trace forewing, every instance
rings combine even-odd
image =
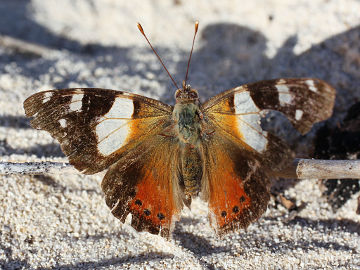
[[[288,118],[295,128],[303,134],[309,131],[314,123],[325,120],[331,116],[334,104],[335,96],[335,89],[322,80],[310,78],[291,78],[287,79],[279,79],[263,81],[244,85],[224,92],[207,101],[203,106],[203,110],[209,114],[237,114],[247,123],[247,119],[258,118],[250,115],[252,113],[257,113],[264,110],[276,110],[281,112]]]
[[[214,133],[213,138],[203,143],[205,162],[205,174],[202,183],[202,195],[204,200],[208,202],[211,225],[220,235],[229,231],[233,231],[241,228],[245,228],[252,222],[258,219],[265,211],[270,197],[269,190],[269,180],[262,168],[260,162],[257,157],[232,140],[222,136],[218,133]]]
[[[148,139],[139,144],[137,148],[123,157],[116,163],[112,165],[103,180],[102,184],[102,188],[105,194],[106,202],[112,212],[121,222],[125,222],[126,217],[131,213],[132,217],[131,225],[138,231],[147,231],[154,234],[159,234],[164,237],[169,237],[174,222],[178,217],[183,205],[183,192],[179,186],[179,172],[178,168],[179,152],[178,144],[171,137],[158,135]]]
[[[34,116],[30,123],[34,128],[46,130],[58,140],[64,153],[68,156],[71,164],[84,173],[92,174],[103,170],[120,158],[142,141],[151,136],[159,133],[170,124],[172,107],[155,100],[141,96],[120,91],[92,88],[79,88],[75,89],[52,90],[36,93],[25,100],[24,105],[25,112],[28,117]]]

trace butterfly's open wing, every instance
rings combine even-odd
[[[58,140],[64,153],[68,156],[71,164],[84,173],[91,174],[104,170],[148,137],[159,133],[170,124],[172,107],[156,100],[125,92],[103,89],[80,88],[76,89],[53,90],[36,93],[25,100],[24,106],[27,117],[34,116],[30,124],[35,128],[45,130]]]
[[[244,120],[255,118],[250,115],[246,115],[243,113],[257,113],[263,110],[276,110],[281,112],[288,118],[295,128],[303,134],[309,131],[314,123],[325,120],[331,116],[335,98],[335,89],[322,80],[310,78],[289,78],[287,79],[279,79],[263,81],[244,85],[226,91],[208,100],[203,106],[204,110],[214,114],[244,114],[240,117]]]
[[[215,131],[211,139],[203,143],[203,147],[205,160],[205,172],[202,184],[202,198],[209,203],[209,215],[212,227],[220,234],[241,228],[245,228],[252,222],[259,218],[266,209],[270,196],[269,189],[269,181],[261,166],[261,164],[257,157],[220,132]]]
[[[69,158],[70,163],[78,169],[90,174],[103,170],[110,166],[108,171],[102,182],[102,187],[106,197],[106,203],[111,209],[113,214],[123,222],[128,214],[132,213],[132,226],[139,231],[146,231],[168,237],[173,223],[182,207],[182,192],[179,187],[177,163],[178,157],[178,147],[172,136],[162,134],[171,123],[172,107],[152,99],[137,95],[119,91],[100,89],[67,89],[41,92],[33,95],[24,102],[24,106],[27,116],[36,116],[31,122],[33,127],[46,130],[60,142],[63,151]]]
[[[178,216],[183,205],[183,192],[179,185],[179,171],[178,167],[179,153],[178,145],[174,138],[169,137],[165,135],[156,135],[143,141],[131,152],[124,156],[116,163],[112,165],[102,181],[102,188],[105,194],[107,204],[110,208],[113,214],[123,222],[130,212],[132,215],[132,221],[131,225],[138,231],[147,231],[154,234],[159,234],[164,237],[169,237],[173,225]]]
[[[262,130],[260,123],[262,110],[278,110],[285,114],[296,128],[303,133],[309,130],[312,124],[325,119],[331,115],[335,92],[333,88],[321,80],[313,79],[281,79],[279,80],[265,81],[241,86],[227,91],[216,96],[202,105],[203,119],[207,124],[204,130],[202,145],[204,150],[205,164],[205,175],[202,182],[204,199],[209,203],[213,226],[221,233],[238,228],[244,228],[251,222],[256,219],[265,211],[269,198],[267,173],[282,168],[291,161],[292,153],[285,143],[272,134]]]
[[[318,79],[283,79],[263,81],[234,88],[224,92],[212,98],[202,105],[205,120],[209,122],[209,126],[213,125],[223,132],[224,136],[229,136],[240,145],[255,154],[260,156],[263,164],[272,169],[280,169],[284,166],[286,159],[291,157],[290,151],[286,145],[274,135],[262,130],[260,125],[261,117],[261,113],[265,110],[277,110],[283,113],[298,130],[303,133],[307,132],[314,123],[324,120],[331,116],[335,97],[335,90],[325,82]]]

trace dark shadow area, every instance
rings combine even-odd
[[[62,152],[59,144],[52,143],[50,144],[38,145],[28,148],[14,148],[9,145],[6,140],[0,140],[0,155],[8,155],[17,154],[21,155],[23,154],[34,155],[37,157],[64,157],[64,155]]]
[[[360,232],[360,224],[352,220],[346,219],[336,220],[338,219],[322,219],[314,220],[306,218],[298,217],[296,217],[287,224],[290,225],[299,225],[302,227],[308,227],[312,229],[313,230],[319,230],[320,227],[324,230],[329,231],[334,230],[338,230],[351,233],[352,234],[359,234]]]
[[[100,189],[79,189],[69,188],[65,186],[60,184],[51,177],[52,176],[46,175],[34,175],[33,178],[37,181],[43,184],[54,189],[54,192],[58,192],[61,193],[65,191],[75,193],[80,191],[82,192],[84,191],[90,194],[94,194],[101,195]]]
[[[56,182],[53,178],[53,177],[46,175],[34,175],[33,178],[37,181],[41,183],[46,186],[50,187],[56,190],[61,190],[62,192],[65,188],[65,187]]]
[[[32,266],[25,260],[21,260],[8,258],[7,260],[0,260],[0,265],[1,269],[32,269]]]
[[[351,159],[360,159],[360,101],[351,106],[347,113],[346,117],[334,127],[326,125],[320,128],[316,134],[315,143],[315,158],[322,159],[346,160]],[[324,180],[321,182],[323,194],[332,207],[334,212],[340,208],[356,193],[360,190],[360,179],[331,179],[329,180]]]
[[[219,23],[200,28],[197,42],[193,53],[188,82],[194,88],[198,90],[202,101],[204,101],[213,95],[234,87],[250,82],[266,78],[266,72],[271,60],[265,56],[266,43],[266,39],[261,33],[245,27],[235,24],[223,23]],[[175,76],[179,80],[184,80],[189,53],[185,51],[178,65],[177,72]]]
[[[250,249],[254,252],[262,252],[265,246],[271,253],[278,253],[283,254],[289,252],[302,250],[305,252],[323,250],[344,251],[356,254],[357,250],[349,245],[332,241],[323,241],[318,239],[306,238],[300,238],[292,240],[284,239],[280,238],[276,240],[270,233],[266,236],[259,235],[256,231],[248,232],[242,230],[234,233],[241,234],[246,234],[238,245],[228,247],[224,246],[214,246],[209,240],[192,233],[185,232],[181,229],[182,223],[182,219],[176,226],[173,235],[175,241],[181,246],[193,254],[198,259],[200,264],[206,269],[219,269],[211,263],[207,262],[205,256],[213,254],[224,253],[233,254],[233,256],[246,256],[246,250]],[[337,220],[333,219],[327,220],[312,220],[297,217],[286,224],[289,226],[295,226],[308,227],[315,231],[320,231],[321,233],[328,234],[335,230],[339,230],[356,234],[360,232],[360,224],[350,220]],[[263,217],[268,221],[278,222],[278,217],[269,218]],[[224,236],[224,243],[228,243],[227,237],[232,238],[231,234]],[[186,224],[194,222],[190,220],[185,221]],[[251,237],[251,243],[248,242]]]
[[[207,262],[205,257],[212,254],[231,252],[231,248],[226,247],[222,246],[216,246],[212,244],[209,240],[205,238],[182,230],[181,227],[186,224],[190,224],[195,223],[194,219],[185,218],[183,217],[180,221],[176,223],[174,231],[172,235],[174,240],[181,246],[189,252],[193,254],[198,260],[198,263],[201,264],[204,269],[224,269],[211,263]]]
[[[0,4],[0,34],[5,35],[36,44],[55,49],[66,50],[79,53],[86,52],[86,48],[78,42],[64,37],[58,36],[51,32],[43,26],[34,21],[31,17],[31,1],[27,0],[18,0],[14,1],[10,0],[2,0]],[[65,34],[66,29],[64,29]],[[13,22],[15,23],[8,23]]]
[[[263,219],[270,223],[275,222],[275,223],[279,221],[279,218],[283,219],[287,226],[293,226],[297,225],[306,228],[310,228],[315,231],[320,231],[323,233],[327,233],[333,231],[340,231],[347,232],[353,234],[360,234],[360,223],[354,221],[349,219],[320,219],[322,218],[317,219],[313,219],[296,216],[290,220],[286,221],[283,216],[277,216],[275,217],[263,217]]]
[[[0,117],[0,126],[3,127],[16,128],[27,129],[31,128],[30,123],[30,119],[24,116],[19,116],[5,115]]]
[[[67,264],[63,265],[59,264],[53,267],[47,268],[49,267],[40,267],[35,269],[42,270],[59,269],[63,270],[70,269],[98,269],[106,267],[115,266],[120,267],[125,264],[130,264],[134,265],[143,263],[144,262],[155,261],[159,261],[168,259],[172,259],[174,256],[171,254],[147,253],[145,254],[141,254],[137,256],[126,256],[118,258],[102,259],[104,260],[95,261],[79,262],[75,264]],[[5,267],[1,269],[31,269],[31,265],[27,261],[23,260],[14,260],[10,259],[7,261],[0,261],[0,266]]]
[[[294,252],[298,253],[301,250],[305,252],[314,251],[322,252],[320,250],[344,251],[356,254],[358,253],[357,249],[345,243],[340,243],[335,240],[331,241],[308,237],[297,237],[293,239],[285,238],[281,231],[276,232],[276,238],[270,231],[266,236],[255,231],[248,232],[240,230],[237,234],[245,234],[244,239],[239,241],[239,245],[231,247],[232,248],[228,251],[235,256],[239,256],[240,253],[246,256],[246,252],[250,249],[254,252],[263,252],[265,246],[270,253],[285,254],[289,252]],[[325,235],[331,235],[331,231],[338,230],[354,233],[359,229],[359,225],[350,220],[315,220],[299,218],[296,218],[286,224],[290,227],[295,226],[308,227],[315,231],[319,231]],[[262,219],[272,222],[277,223],[279,219],[276,217],[268,218],[267,216]],[[229,236],[225,236],[226,239]]]
[[[30,269],[31,267],[31,265],[25,260],[15,259],[11,258],[13,257],[13,252],[11,248],[9,247],[3,246],[0,242],[0,248],[7,259],[5,260],[1,259],[0,262],[0,268],[3,269]],[[3,232],[0,232],[0,236],[2,233]]]
[[[323,190],[323,196],[325,196],[328,202],[332,207],[333,211],[335,212],[343,206],[348,200],[352,198],[353,195],[360,191],[360,179],[331,179],[329,180],[322,180],[321,183]]]
[[[340,243],[325,241],[327,242],[312,239],[308,241],[304,239],[297,241],[285,240],[287,241],[275,241],[270,238],[260,238],[256,240],[260,243],[259,247],[260,249],[265,246],[273,253],[283,253],[287,251],[303,250],[307,252],[312,250],[313,251],[321,249],[331,250],[338,251],[345,251],[357,254],[357,250],[347,245],[339,244]]]
[[[54,269],[96,269],[104,267],[114,266],[118,266],[120,267],[125,264],[130,264],[134,265],[143,263],[144,262],[155,261],[159,261],[169,259],[173,259],[175,255],[169,254],[162,254],[151,252],[150,253],[140,254],[136,256],[126,256],[118,258],[114,258],[106,259],[98,261],[80,262],[76,264],[64,265],[58,265],[54,267],[50,268],[38,268],[43,270]]]

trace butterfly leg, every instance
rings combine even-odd
[[[162,132],[158,135],[165,137],[171,138],[175,138],[177,135],[175,131],[175,126],[176,124],[174,123],[170,125],[162,130]]]

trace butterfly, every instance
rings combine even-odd
[[[24,107],[26,115],[33,118],[30,123],[34,128],[45,130],[58,140],[64,153],[75,168],[88,175],[107,170],[101,185],[108,206],[114,216],[124,223],[127,216],[131,213],[131,226],[138,231],[145,231],[168,238],[183,208],[191,206],[192,199],[198,196],[208,204],[210,224],[219,235],[245,227],[265,213],[270,198],[269,179],[273,173],[282,168],[294,157],[287,144],[274,135],[262,129],[260,121],[265,111],[278,110],[287,117],[295,128],[303,134],[309,131],[314,123],[324,120],[331,116],[335,97],[335,90],[323,80],[311,78],[281,78],[242,85],[223,92],[201,104],[197,90],[184,82],[175,92],[176,104],[172,106],[147,97],[127,92],[96,88],[82,88],[51,90],[36,93],[25,100]]]

